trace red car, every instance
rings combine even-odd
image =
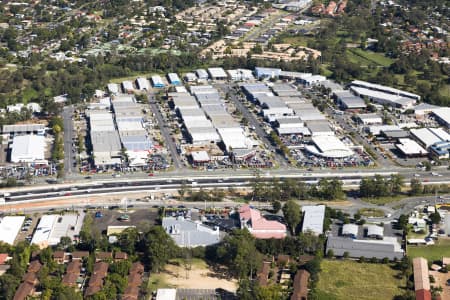
[[[154,176],[154,174],[153,173],[149,173],[148,176]]]

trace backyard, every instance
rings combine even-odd
[[[400,287],[404,286],[404,281],[396,277],[398,271],[392,269],[389,264],[360,263],[355,261],[345,260],[324,260],[321,264],[322,271],[319,274],[319,279],[316,290],[319,299],[358,299],[363,300],[392,299],[397,295],[401,295],[405,291]]]

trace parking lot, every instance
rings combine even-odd
[[[94,220],[94,227],[102,232],[106,232],[108,226],[135,226],[138,230],[146,228],[151,225],[155,225],[157,223],[158,215],[157,209],[138,209],[134,210],[131,206],[127,211],[120,209],[107,209],[91,210],[91,214]],[[121,221],[120,218],[124,215],[129,215],[129,220],[125,221]],[[101,212],[101,217],[95,217],[96,212]]]

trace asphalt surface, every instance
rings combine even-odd
[[[268,149],[274,153],[275,153],[275,157],[278,162],[283,166],[287,166],[288,165],[284,157],[277,152],[277,148],[269,141],[267,134],[263,128],[262,129],[261,123],[255,117],[247,108],[241,101],[233,88],[235,85],[231,86],[228,84],[217,84],[216,86],[220,88],[225,94],[227,93],[237,108],[248,121],[250,126],[252,126],[258,136]]]
[[[77,168],[73,165],[77,161],[74,159],[75,153],[73,145],[74,132],[73,119],[72,121],[74,110],[73,106],[66,106],[63,110],[62,114],[64,129],[64,174],[66,175],[77,172]]]
[[[177,151],[176,146],[172,139],[172,136],[170,132],[168,127],[166,127],[166,123],[160,110],[159,109],[154,96],[151,92],[148,95],[148,99],[151,110],[155,115],[162,135],[165,141],[167,149],[170,151],[174,166],[177,169],[182,169],[184,166],[180,159]]]

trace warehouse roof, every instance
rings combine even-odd
[[[371,224],[367,226],[367,236],[378,236],[382,237],[384,234],[384,228],[381,226],[376,225],[372,224]]]
[[[208,116],[229,116],[229,113],[227,112],[222,104],[214,104],[210,105],[202,106],[203,109]]]
[[[110,131],[92,132],[91,130],[91,141],[93,146],[93,150],[96,152],[109,152],[120,151],[121,148],[119,136],[117,131]]]
[[[182,107],[187,108],[198,108],[199,106],[194,96],[182,96],[180,97],[173,97],[174,108],[178,108]]]
[[[175,289],[158,289],[157,292],[156,296],[156,300],[176,300],[176,294],[177,290]]]
[[[23,216],[6,216],[1,219],[0,220],[0,241],[8,244],[13,245],[16,238],[20,230],[25,219],[25,217]]]
[[[124,147],[125,147],[127,151],[146,151],[152,148],[153,144],[152,143],[148,137],[144,135],[138,135],[134,136],[121,136],[121,140]]]
[[[278,133],[278,134],[283,135],[296,134],[300,134],[304,136],[310,136],[311,134],[308,128],[306,127],[284,127],[282,128],[278,128],[276,129]]]
[[[45,158],[44,151],[45,153],[45,137],[36,135],[24,135],[22,136],[15,136],[12,143],[11,148],[12,148],[11,155],[11,162],[15,163],[22,162],[32,162],[36,160],[44,160]]]
[[[416,142],[408,138],[401,138],[403,139],[399,139],[399,143],[395,145],[403,154],[408,155],[423,155],[427,154],[427,151],[423,148]]]
[[[325,215],[325,205],[317,205],[315,206],[302,206],[303,218],[302,232],[312,231],[315,234],[319,235],[323,233],[323,226]]]
[[[390,87],[385,86],[368,82],[358,80],[355,80],[350,84],[354,85],[364,87],[369,89],[382,91],[388,93],[399,95],[416,99],[420,100],[420,96],[416,94],[401,90]]]
[[[415,103],[416,100],[384,92],[369,89],[360,87],[352,86],[351,89],[359,95],[368,96],[366,97],[372,98],[376,100],[378,99],[390,102],[390,103],[402,106],[409,106]]]
[[[450,135],[445,131],[441,128],[422,128],[418,129],[411,129],[411,134],[415,137],[427,148],[434,144],[438,142],[449,141],[450,141]]]
[[[190,131],[190,129],[197,128],[213,128],[213,126],[210,120],[207,119],[206,116],[203,115],[203,117],[199,117],[194,119],[189,119],[184,120],[184,124],[186,128]]]
[[[319,110],[315,108],[310,110],[299,110],[294,108],[295,114],[299,116],[303,121],[311,121],[326,120],[326,118]]]
[[[210,158],[207,152],[205,151],[194,151],[190,153],[194,162],[205,162],[210,161]]]
[[[332,135],[334,134],[330,127],[328,122],[318,121],[317,122],[313,121],[308,121],[310,122],[306,122],[306,125],[311,132],[312,135],[319,134],[325,134]]]
[[[30,132],[41,131],[45,129],[45,126],[42,124],[16,124],[14,125],[3,125],[3,133],[17,133]]]
[[[213,115],[211,116],[210,117],[211,121],[214,127],[218,129],[221,128],[235,128],[240,126],[241,125],[232,118],[231,115]]]
[[[219,142],[220,138],[216,130],[212,127],[204,128],[188,128],[189,135],[191,136],[192,140],[193,143],[214,142]]]
[[[349,253],[350,257],[375,257],[379,259],[382,259],[386,257],[391,260],[396,258],[399,259],[403,258],[404,252],[396,238],[385,238],[382,240],[361,240],[344,237],[328,236],[326,250],[332,249],[335,255],[340,256],[344,255],[345,251]]]
[[[179,77],[176,73],[168,73],[167,76],[172,84],[180,84],[181,82],[180,78]]]
[[[347,236],[352,236],[356,238],[358,235],[359,226],[355,224],[344,224],[342,228],[342,235]]]
[[[146,78],[138,77],[136,80],[137,84],[139,88],[139,89],[144,90],[144,89],[149,90],[150,86],[150,85],[147,79]]]
[[[74,214],[58,215],[43,215],[40,220],[38,224],[35,232],[32,239],[31,243],[44,247],[55,245],[60,242],[61,237],[66,236],[73,238],[78,235],[82,225],[84,217],[84,213],[79,215]]]
[[[107,84],[108,91],[113,94],[115,94],[119,93],[119,85],[115,83],[111,83]]]
[[[210,74],[211,78],[226,78],[228,77],[224,69],[220,67],[216,67],[214,68],[208,68],[208,73]]]
[[[218,128],[218,132],[225,146],[227,151],[235,149],[247,149],[248,147],[247,143],[247,139],[241,127],[235,127],[233,128]]]
[[[446,126],[450,126],[450,108],[446,107],[442,107],[444,108],[441,108],[433,110],[433,114],[434,114],[445,123]]]
[[[195,71],[199,79],[208,79],[209,77],[209,76],[206,70],[204,69],[198,69]]]

